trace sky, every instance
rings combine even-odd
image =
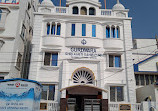
[[[155,38],[156,33],[158,36],[158,0],[120,0],[120,4],[121,2],[125,7],[125,8],[130,10],[129,12],[129,16],[132,17],[132,34],[133,38]],[[107,9],[112,9],[112,8],[116,3],[117,0],[106,0],[107,4]],[[54,5],[59,6],[59,1],[61,0],[52,0],[54,4]],[[102,6],[103,9],[104,7],[104,0],[98,0],[101,2]],[[66,2],[66,0],[62,0],[62,6],[65,6]]]

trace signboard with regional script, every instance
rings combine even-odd
[[[120,104],[119,107],[119,111],[131,111],[131,104]]]
[[[0,0],[0,4],[19,4],[19,1],[21,0]]]
[[[0,80],[0,111],[39,111],[40,109],[40,101],[41,87],[42,87],[38,82],[31,80],[29,80],[17,78],[16,79],[12,79]]]

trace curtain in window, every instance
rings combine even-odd
[[[55,90],[55,85],[49,85],[49,93],[48,100],[54,100]]]
[[[57,35],[60,35],[61,25],[59,23],[57,26]]]
[[[96,25],[92,25],[92,37],[96,37]]]
[[[58,55],[59,54],[55,53],[53,54],[52,55],[52,66],[57,66],[58,59]]]
[[[75,24],[72,24],[71,36],[75,36]]]
[[[116,87],[117,89],[117,101],[123,101],[123,87],[118,87],[120,86]]]
[[[82,24],[82,36],[86,36],[86,24]]]
[[[50,65],[50,60],[51,54],[49,53],[45,53],[44,61],[44,65]]]
[[[55,24],[52,24],[51,33],[53,35],[55,35]]]
[[[115,94],[115,87],[110,87],[110,101],[113,101],[114,103],[116,95]]]
[[[50,24],[47,24],[47,35],[51,34],[50,33]]]
[[[117,38],[120,38],[120,31],[118,26],[117,29]]]
[[[108,27],[106,27],[106,38],[110,38],[110,28]]]
[[[114,39],[115,37],[115,27],[112,27],[111,30],[111,34]]]
[[[121,67],[121,62],[120,64],[121,60],[120,56],[115,56],[115,67]]]

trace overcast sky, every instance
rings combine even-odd
[[[132,23],[132,28],[133,38],[155,38],[155,34],[157,34],[158,36],[158,0],[120,0],[120,2],[124,5],[126,9],[130,9],[129,14],[129,16],[133,18]],[[108,9],[112,9],[113,5],[115,5],[117,0],[106,0],[107,2],[107,7]],[[52,0],[54,4],[54,5],[58,6],[60,0]],[[65,6],[66,2],[66,0],[62,0],[62,6]],[[104,8],[104,0],[99,0],[102,4],[102,8]]]

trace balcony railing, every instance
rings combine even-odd
[[[106,16],[112,16],[112,11],[110,10],[105,9],[101,9],[101,15]]]
[[[68,11],[67,7],[56,7],[56,13],[60,13],[64,14],[65,12],[65,14],[69,12]]]
[[[123,104],[121,103],[109,103],[109,111],[119,111],[119,104]],[[141,103],[137,103],[135,104],[131,104],[131,111],[143,111],[141,105]],[[128,103],[124,103],[127,104],[128,104]],[[130,104],[131,103],[129,103],[129,104]]]

